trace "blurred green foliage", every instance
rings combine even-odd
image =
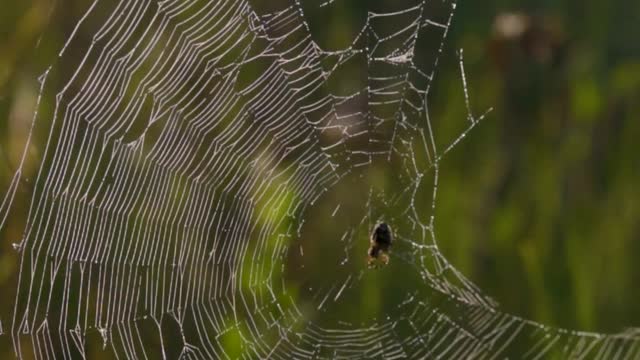
[[[627,1],[599,2],[595,1],[503,2],[477,4],[463,3],[457,16],[453,43],[464,48],[471,92],[475,106],[494,106],[496,112],[443,163],[442,196],[438,208],[441,245],[453,263],[511,312],[549,324],[594,331],[617,331],[640,324],[640,310],[635,301],[640,295],[637,284],[640,277],[636,259],[640,252],[640,193],[636,185],[640,180],[640,159],[637,155],[637,137],[640,133],[638,102],[640,98],[640,44],[632,39],[639,34],[640,4]],[[531,24],[530,33],[520,38],[506,39],[495,32],[500,13],[522,13]],[[444,98],[456,99],[455,73],[451,71],[441,78]],[[462,104],[435,101],[445,116],[462,116]]]

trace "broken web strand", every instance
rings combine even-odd
[[[20,255],[22,263],[11,334],[18,357],[27,346],[39,358],[86,356],[88,339],[96,335],[103,349],[122,357],[171,357],[169,333],[175,333],[181,344],[175,354],[197,358],[367,358],[498,357],[516,354],[533,359],[556,353],[570,357],[621,358],[638,355],[636,332],[608,336],[555,329],[497,311],[495,304],[445,260],[437,248],[433,211],[425,225],[416,207],[418,188],[430,170],[435,178],[431,207],[435,209],[440,160],[484,117],[472,117],[461,51],[460,68],[470,126],[443,150],[438,150],[426,101],[438,61],[428,76],[413,61],[419,30],[428,27],[444,30],[437,53],[441,53],[456,3],[444,22],[428,18],[425,1],[404,9],[370,13],[361,34],[367,34],[372,47],[361,48],[359,35],[347,49],[326,52],[313,41],[302,7],[298,2],[280,11],[259,14],[246,2],[162,2],[130,1],[116,4],[66,84],[52,95],[42,88],[39,95],[55,97],[56,110],[46,149],[48,162],[41,164]],[[419,256],[397,255],[425,274],[423,286],[435,289],[428,298],[420,291],[407,296],[397,318],[387,317],[368,327],[339,322],[330,328],[307,320],[291,296],[279,296],[287,287],[277,282],[288,241],[299,233],[305,211],[330,188],[361,166],[370,166],[377,158],[402,159],[407,190],[386,200],[389,194],[369,192],[368,209],[405,206],[402,214],[420,230],[418,237],[400,235],[399,240],[415,247]],[[326,80],[354,57],[364,54],[367,61],[391,64],[403,69],[396,77],[368,76],[369,86],[345,95],[332,95]],[[362,277],[362,270],[342,283],[316,292],[319,310],[340,296]],[[397,31],[384,35],[370,19],[392,18],[419,14]],[[81,19],[60,52],[62,61],[76,34],[101,3],[95,1]],[[244,67],[260,60],[266,61],[253,80],[241,80]],[[428,80],[426,90],[420,90],[406,74],[412,70]],[[401,104],[389,118],[380,115],[377,109],[389,104]],[[406,42],[395,51],[379,54],[385,42]],[[418,162],[413,143],[423,144],[427,163]],[[345,110],[365,94],[367,109]],[[415,123],[405,105],[427,120]],[[346,233],[347,244],[357,241],[353,231]],[[339,129],[339,137],[323,136],[332,129]],[[398,331],[402,327],[413,329],[410,337]],[[371,214],[360,221],[370,225],[375,220]],[[321,64],[322,58],[335,62],[328,68]],[[412,102],[416,94],[424,99],[418,106]],[[387,122],[394,124],[389,132],[380,129]],[[326,92],[314,100],[316,88]],[[364,149],[357,142],[366,137]]]

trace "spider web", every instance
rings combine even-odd
[[[428,97],[457,3],[437,0],[372,4],[359,27],[343,48],[331,49],[315,37],[324,24],[312,22],[314,15],[341,5],[341,0],[308,5],[293,1],[268,5],[242,1],[151,1],[92,2],[59,52],[59,58],[40,78],[41,91],[33,126],[46,126],[48,134],[21,240],[13,244],[21,264],[13,313],[3,320],[17,357],[62,358],[105,356],[121,358],[369,358],[603,358],[632,358],[640,356],[637,334],[632,331],[611,336],[552,328],[500,311],[496,303],[448,263],[437,247],[435,212],[440,161],[484,116],[475,116],[469,104],[463,58],[460,50],[461,83],[469,116],[458,123],[453,137],[437,132],[437,122],[429,116]],[[380,219],[390,223],[396,237],[390,266],[379,270],[365,269],[367,235]],[[11,211],[21,173],[18,169],[1,207],[3,226]],[[372,283],[385,285],[384,301],[370,297]]]

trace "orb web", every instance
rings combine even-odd
[[[91,3],[60,50],[58,58],[40,78],[41,90],[33,126],[48,129],[22,239],[13,245],[21,264],[13,312],[3,322],[18,357],[63,358],[106,356],[117,358],[249,358],[298,359],[499,358],[631,358],[640,355],[636,333],[605,335],[552,328],[500,311],[498,304],[455,269],[438,250],[435,216],[440,161],[485,117],[473,115],[460,51],[460,78],[468,113],[453,137],[440,133],[429,113],[429,93],[456,7],[456,1],[404,1],[372,4],[342,48],[330,48],[316,36],[324,25],[311,14],[336,11],[346,0],[319,3],[223,1],[131,1]],[[380,219],[391,224],[396,238],[389,267],[373,271],[364,264],[368,233]],[[1,207],[3,224],[8,217],[21,173],[19,169]]]

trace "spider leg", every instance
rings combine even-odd
[[[369,268],[375,267],[375,260],[377,260],[373,257],[369,256],[368,259],[367,264]]]

